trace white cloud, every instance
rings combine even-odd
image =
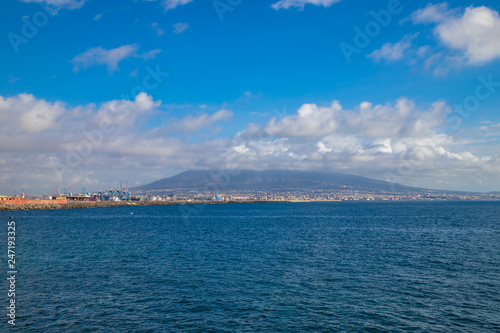
[[[470,7],[466,9],[463,16],[446,20],[437,26],[435,31],[442,43],[451,49],[455,50],[462,51],[468,63],[474,65],[484,64],[500,57],[500,18],[498,12],[483,6],[479,7]]]
[[[204,128],[207,128],[213,125],[219,121],[226,121],[230,119],[233,115],[232,111],[221,109],[211,115],[204,113],[198,116],[190,116],[186,117],[177,123],[175,127],[182,131],[187,132],[194,132]]]
[[[498,37],[500,33],[500,17],[498,12],[490,8],[484,6],[478,7],[467,7],[464,12],[460,13],[456,10],[450,10],[446,4],[442,4],[434,5],[430,4],[423,9],[421,9],[412,14],[412,19],[415,24],[420,23],[432,23],[436,24],[434,32],[441,44],[445,46],[454,53],[444,58],[448,61],[452,60],[454,67],[461,64],[474,65],[481,65],[500,58],[500,40]]]
[[[64,106],[60,103],[50,103],[44,100],[37,100],[32,94],[21,94],[16,96],[4,99],[4,98],[0,96],[0,113],[4,117],[0,117],[4,125],[2,130],[11,134],[15,127],[28,133],[36,133],[47,129],[54,125],[57,119],[64,111]]]
[[[421,58],[427,55],[430,51],[431,47],[428,45],[424,45],[426,46],[421,46],[417,49],[416,54],[419,58]]]
[[[122,100],[114,100],[103,103],[94,113],[93,121],[96,125],[99,124],[103,121],[107,123],[111,123],[115,126],[130,128],[137,122],[139,117],[160,106],[161,102],[154,102],[151,96],[150,96],[145,93],[140,93],[136,96],[134,101]]]
[[[162,3],[166,11],[172,9],[174,9],[179,6],[185,5],[193,1],[194,0],[164,0]]]
[[[139,55],[139,54],[133,56],[136,57],[144,59],[142,60],[147,60],[155,58],[157,54],[161,53],[163,51],[160,49],[153,49],[155,50],[151,50],[143,54]]]
[[[388,43],[384,44],[381,49],[376,50],[367,56],[373,59],[377,62],[384,58],[387,61],[394,61],[399,60],[403,58],[405,54],[404,54],[411,46],[414,39],[418,37],[418,33],[414,34],[406,35],[403,39],[398,42],[394,44]]]
[[[318,152],[323,153],[329,153],[333,151],[331,148],[327,148],[325,144],[323,142],[319,142],[317,143],[318,151]]]
[[[165,105],[142,92],[133,100],[113,100],[96,105],[92,104],[70,107],[59,101],[51,102],[26,94],[0,98],[0,186],[2,190],[26,187],[32,193],[34,187],[50,191],[56,184],[60,185],[96,189],[117,186],[113,184],[127,178],[132,182],[145,182],[161,178],[177,170],[196,168],[223,168],[236,165],[242,168],[261,169],[326,170],[358,174],[384,179],[387,172],[400,176],[400,169],[410,162],[413,173],[393,180],[408,184],[437,187],[437,181],[444,181],[440,187],[463,188],[465,180],[477,188],[480,180],[484,181],[484,190],[500,185],[498,147],[464,142],[458,133],[452,136],[446,134],[446,115],[451,109],[445,102],[438,101],[425,108],[418,107],[414,101],[402,98],[390,103],[380,105],[364,102],[351,109],[343,107],[337,100],[328,105],[305,104],[292,115],[271,119],[263,125],[249,124],[247,129],[233,135],[222,137],[207,129],[231,119],[233,113],[225,108],[212,112],[205,112],[176,119],[164,113]],[[498,133],[498,123],[490,123],[478,130],[485,140],[496,140],[493,133]],[[63,165],[62,181],[53,167]]]
[[[189,23],[187,22],[183,22],[185,23],[177,23],[173,25],[173,32],[177,34],[179,34],[183,32],[189,28]]]
[[[109,72],[112,72],[118,70],[118,63],[121,61],[131,57],[140,58],[147,60],[156,56],[161,50],[158,49],[149,51],[141,55],[136,52],[140,47],[136,44],[131,44],[118,47],[118,48],[108,50],[101,47],[97,47],[91,48],[75,57],[72,61],[74,66],[73,69],[76,73],[82,69],[86,69],[92,66],[101,65],[106,65]]]
[[[252,100],[260,97],[260,93],[254,93],[251,91],[245,91],[241,97],[239,99],[238,97],[237,103],[244,103],[248,102]]]
[[[304,8],[306,4],[312,4],[312,5],[328,7],[334,4],[335,3],[342,1],[340,0],[280,0],[272,5],[271,7],[276,10],[283,9],[287,9],[295,7],[300,9]]]
[[[156,31],[157,36],[160,36],[164,34],[165,32],[165,30],[159,27],[158,23],[154,22],[156,23],[151,23],[152,28]]]
[[[475,134],[479,136],[496,137],[500,137],[500,123],[491,123],[493,124],[484,125],[479,128],[479,129],[481,132],[482,133],[477,133]]]
[[[265,133],[271,136],[286,136],[290,137],[299,136],[308,136],[312,137],[317,136],[321,136],[332,132],[336,130],[338,126],[338,114],[342,109],[338,101],[334,101],[330,107],[319,107],[314,104],[305,104],[298,110],[296,115],[279,119],[273,118],[267,125],[264,130]]]
[[[243,154],[250,150],[244,146],[246,145],[240,145],[238,146],[234,146],[233,149],[237,152],[241,154]]]
[[[437,4],[429,4],[424,8],[418,10],[411,15],[411,18],[414,24],[425,23],[439,23],[445,21],[450,18],[453,12],[449,10],[447,3]]]
[[[178,6],[182,6],[187,4],[193,1],[194,0],[161,0],[161,5],[164,7],[165,11],[171,10],[177,8]],[[155,0],[142,0],[145,1],[157,1]]]
[[[41,3],[49,6],[53,8],[57,13],[57,10],[61,8],[70,9],[77,9],[82,7],[87,0],[20,0],[27,3]]]
[[[436,102],[424,110],[418,109],[413,101],[402,98],[393,103],[382,105],[376,105],[366,102],[351,110],[345,109],[336,100],[329,106],[318,106],[314,104],[304,104],[295,115],[277,119],[273,119],[263,126],[252,124],[236,137],[241,140],[232,151],[241,165],[251,165],[257,168],[292,168],[306,170],[332,170],[355,173],[380,179],[385,179],[386,174],[391,174],[392,180],[412,185],[436,187],[436,179],[442,180],[445,187],[457,189],[463,185],[454,182],[458,179],[468,179],[472,184],[474,177],[490,178],[500,185],[500,177],[487,174],[487,170],[499,169],[493,165],[498,159],[498,154],[491,156],[470,145],[461,146],[454,138],[442,133],[446,128],[445,116],[452,110],[447,104],[441,101]],[[411,174],[401,174],[401,169],[411,167]],[[263,146],[267,152],[272,151],[272,154],[262,154]],[[412,184],[417,178],[419,183]],[[428,179],[434,179],[434,184]]]
[[[361,134],[368,138],[382,138],[413,137],[425,136],[431,133],[433,128],[440,124],[450,109],[444,102],[436,102],[427,111],[420,111],[416,109],[414,102],[407,99],[401,98],[393,104],[379,105],[373,105],[368,102],[363,102],[355,110],[345,110],[337,100],[330,105],[321,107],[314,104],[305,104],[298,110],[296,115],[285,117],[281,119],[274,118],[263,128],[252,127],[248,134],[253,136],[290,137],[304,137],[317,138],[337,133],[348,134]]]

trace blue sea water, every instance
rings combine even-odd
[[[474,202],[433,202],[341,203],[286,203],[98,208],[94,209],[0,212],[0,243],[7,263],[7,222],[13,214],[16,225],[16,329],[23,332],[302,332],[489,332],[500,331],[500,203]],[[0,301],[5,313],[1,315],[0,331],[7,331],[7,281],[3,279]]]

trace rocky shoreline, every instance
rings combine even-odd
[[[195,202],[191,201],[121,201],[117,202],[109,201],[99,201],[95,202],[69,202],[66,204],[45,204],[9,205],[5,204],[0,206],[0,211],[36,210],[59,209],[84,209],[102,207],[120,207],[127,206],[125,207],[143,206],[166,205],[186,205],[209,204],[239,203],[260,203],[268,201],[227,201],[229,202],[217,201],[204,202],[198,201]]]

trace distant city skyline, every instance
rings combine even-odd
[[[500,38],[500,4],[496,1],[456,1],[452,3],[411,1],[299,0],[241,1],[161,0],[107,1],[85,0],[10,0],[0,3],[1,22],[0,85],[0,193],[51,193],[54,187],[95,190],[117,188],[122,180],[135,187],[191,169],[279,169],[327,171],[353,174],[423,188],[469,191],[500,191]]]

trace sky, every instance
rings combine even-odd
[[[136,186],[192,169],[290,169],[349,173],[418,187],[471,191],[500,191],[500,4],[496,1],[454,1],[449,3],[411,0],[368,1],[354,0],[156,0],[1,0],[0,11],[0,193],[52,193],[55,186],[79,191],[83,187],[90,191],[117,188],[122,180]]]

